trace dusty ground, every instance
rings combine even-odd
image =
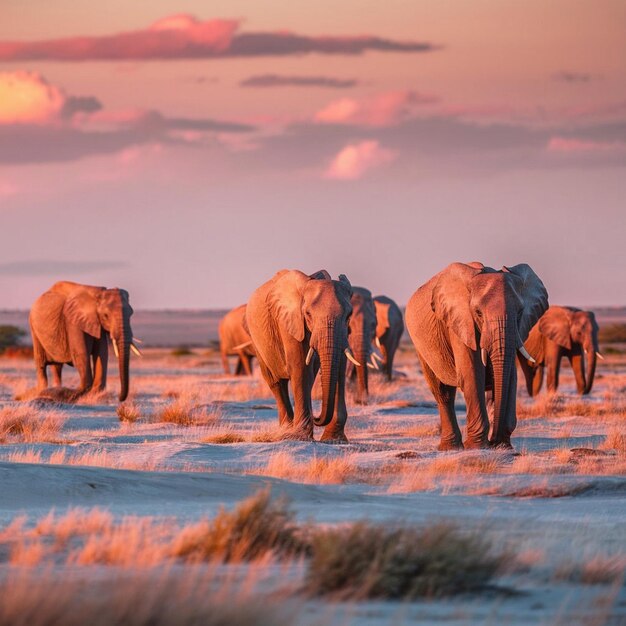
[[[626,360],[616,355],[601,363],[592,397],[576,398],[569,370],[563,372],[560,395],[531,401],[519,391],[519,424],[514,436],[515,452],[437,453],[438,415],[410,350],[400,356],[397,369],[407,376],[389,385],[375,378],[369,407],[349,405],[348,445],[340,446],[279,440],[274,404],[260,378],[239,379],[222,375],[217,354],[198,350],[192,356],[174,357],[165,351],[148,350],[143,360],[133,359],[130,400],[118,418],[115,371],[111,371],[111,392],[70,405],[13,400],[16,395],[26,397],[35,380],[30,361],[0,359],[0,566],[3,576],[42,565],[62,569],[69,575],[103,577],[109,572],[68,548],[50,555],[28,535],[54,508],[60,517],[71,507],[106,510],[117,525],[128,516],[183,526],[215,514],[221,505],[231,507],[264,485],[271,484],[274,494],[288,494],[299,519],[327,525],[367,518],[429,525],[447,519],[466,529],[477,529],[511,555],[511,566],[498,578],[496,590],[439,601],[335,603],[298,599],[297,623],[381,624],[385,623],[512,624],[626,624],[626,405]],[[274,592],[286,586],[283,565],[254,566],[260,588]],[[25,541],[9,549],[1,543],[22,533]],[[292,586],[301,577],[301,563],[288,577]],[[19,433],[8,428],[16,419],[26,425]],[[66,385],[77,384],[69,367]],[[463,417],[461,394],[456,402]]]

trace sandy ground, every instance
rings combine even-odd
[[[117,414],[115,369],[110,372],[110,393],[75,404],[48,405],[13,401],[34,385],[34,371],[30,361],[0,359],[0,409],[24,405],[40,417],[52,413],[62,422],[62,428],[25,442],[8,435],[0,445],[0,529],[20,515],[32,526],[52,509],[61,512],[72,507],[108,509],[116,518],[131,515],[190,523],[233,505],[270,483],[274,494],[287,494],[300,519],[331,525],[361,519],[399,521],[427,525],[443,519],[486,534],[497,547],[511,551],[517,565],[497,579],[498,590],[440,601],[337,603],[303,601],[299,609],[299,624],[398,624],[416,621],[426,624],[626,624],[626,590],[623,582],[585,584],[559,572],[595,564],[626,564],[626,459],[623,447],[626,425],[621,397],[626,389],[626,362],[615,356],[601,363],[592,397],[578,400],[569,370],[564,370],[558,403],[532,402],[520,391],[520,419],[514,437],[515,452],[437,453],[437,412],[410,350],[401,354],[397,370],[407,376],[389,384],[374,378],[370,406],[349,405],[348,445],[340,445],[276,440],[275,406],[257,372],[252,380],[223,376],[216,353],[198,351],[187,357],[174,357],[163,351],[148,350],[145,358],[132,362],[131,399],[139,419],[133,423],[121,422]],[[193,426],[161,422],[163,409],[171,405],[192,414]],[[68,367],[66,385],[76,384],[74,372]],[[458,412],[463,422],[462,395],[457,396]],[[19,567],[0,562],[0,569]]]

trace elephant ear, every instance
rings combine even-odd
[[[572,315],[564,308],[557,306],[551,306],[541,318],[538,325],[539,330],[544,336],[553,341],[563,348],[571,349],[571,331]]]
[[[309,278],[316,280],[331,280],[331,276],[326,270],[322,269],[309,275]]]
[[[84,332],[96,338],[100,338],[101,334],[101,325],[97,311],[99,292],[91,290],[79,290],[67,298],[64,307],[64,314],[67,320],[78,327]]]
[[[305,273],[295,270],[282,273],[274,283],[268,295],[268,305],[280,327],[285,328],[292,337],[300,342],[304,340],[305,332],[304,318],[302,309],[303,301],[303,288],[310,279]]]
[[[477,350],[475,325],[469,302],[470,300],[469,281],[482,271],[482,264],[473,264],[453,263],[439,274],[432,291],[431,307],[437,318],[446,324],[462,342],[472,350]]]
[[[377,325],[376,332],[376,336],[381,337],[387,330],[390,326],[389,319],[389,314],[390,304],[381,302],[375,299],[374,302],[376,313]]]
[[[541,280],[528,264],[520,264],[510,267],[503,267],[502,271],[510,273],[520,279],[521,283],[518,290],[518,294],[521,298],[523,302],[523,309],[518,326],[520,348],[527,339],[531,329],[548,309],[548,294],[546,289]]]

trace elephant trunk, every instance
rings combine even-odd
[[[583,345],[587,363],[587,373],[583,390],[583,395],[589,394],[592,388],[594,380],[597,360],[597,353],[599,350],[598,342],[596,337],[590,340]]]
[[[347,343],[343,337],[339,337],[340,331],[334,324],[330,324],[326,332],[317,342],[317,351],[320,363],[322,392],[322,403],[320,415],[314,417],[314,425],[319,426],[327,426],[334,416],[335,404],[341,359],[345,358],[342,351]]]
[[[132,333],[129,321],[121,318],[118,332],[114,338],[117,344],[118,350],[118,361],[120,381],[120,392],[118,398],[120,402],[125,401],[128,395],[129,389],[129,370],[130,346],[132,339]]]
[[[517,329],[515,324],[509,316],[494,322],[493,340],[489,349],[489,356],[493,371],[493,398],[494,410],[491,443],[496,445],[501,444],[510,444],[510,436],[515,427],[516,421],[516,411],[515,402],[517,378],[516,373]]]

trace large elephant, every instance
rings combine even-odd
[[[308,439],[313,438],[313,425],[326,427],[321,440],[346,441],[344,428],[347,417],[345,388],[346,353],[349,353],[348,340],[348,319],[352,310],[350,300],[352,293],[350,282],[342,275],[334,281],[325,270],[310,276],[296,270],[282,270],[253,293],[247,305],[246,324],[256,350],[261,372],[276,399],[280,425],[290,428],[289,437]],[[321,366],[322,403],[320,416],[313,416],[312,409],[311,392],[315,377]],[[292,409],[288,386],[291,381],[295,405]]]
[[[386,296],[375,296],[374,301],[377,321],[375,342],[377,347],[381,350],[383,358],[381,365],[384,373],[388,381],[391,381],[393,377],[393,365],[394,357],[402,337],[404,330],[404,324],[402,312],[399,306],[391,299]]]
[[[375,307],[371,292],[363,287],[352,287],[353,294],[351,298],[352,312],[349,324],[349,346],[359,365],[353,365],[350,375],[350,379],[356,379],[356,387],[355,400],[357,404],[367,404],[369,393],[368,368],[374,367],[379,368],[375,359],[372,345],[375,338],[377,320]]]
[[[570,307],[551,305],[531,330],[525,345],[527,351],[532,355],[534,362],[518,355],[519,360],[526,382],[527,389],[530,396],[535,396],[541,391],[545,367],[547,371],[547,391],[554,392],[558,389],[561,359],[565,355],[569,360],[575,375],[577,392],[584,395],[591,391],[595,374],[597,355],[601,358],[598,341],[598,326],[593,312]],[[585,360],[587,360],[588,372],[585,372]]]
[[[218,330],[222,363],[225,373],[230,375],[230,369],[228,356],[238,356],[235,374],[239,376],[244,374],[250,376],[252,373],[252,359],[256,355],[251,338],[244,325],[246,305],[244,304],[235,308],[226,314],[220,322]]]
[[[456,387],[461,387],[467,407],[467,434],[465,448],[479,448],[491,446],[511,447],[510,438],[516,426],[516,402],[517,380],[515,356],[518,349],[525,354],[524,342],[531,328],[548,308],[547,292],[542,282],[531,268],[525,264],[495,270],[480,263],[453,263],[417,290],[410,299],[406,311],[407,328],[414,344],[426,379],[438,405],[441,421],[440,451],[463,447],[455,412]],[[493,421],[489,437],[489,416]]]
[[[41,390],[48,386],[47,365],[54,365],[55,385],[61,385],[61,369],[64,364],[74,365],[80,377],[80,388],[75,392],[77,396],[92,390],[103,390],[106,386],[108,358],[108,340],[109,335],[118,357],[120,380],[119,400],[123,402],[127,398],[129,387],[129,358],[131,349],[139,355],[139,351],[134,344],[130,321],[133,310],[129,302],[128,292],[122,289],[90,286],[65,281],[58,282],[36,300],[31,309],[29,320],[33,342],[34,358],[37,371],[37,387]]]

